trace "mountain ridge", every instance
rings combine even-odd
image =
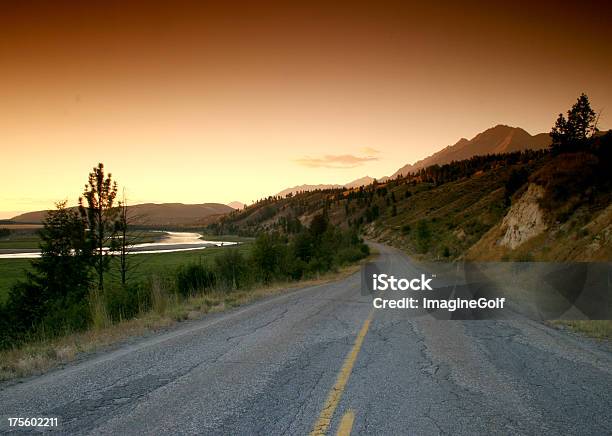
[[[532,135],[520,127],[515,127],[499,124],[476,135],[471,139],[461,138],[454,144],[447,146],[435,153],[412,164],[406,164],[395,172],[390,178],[404,175],[432,165],[443,165],[455,161],[467,159],[473,156],[500,153],[506,153],[531,149],[537,150],[548,147],[552,141],[547,133]]]
[[[532,135],[522,128],[502,124],[498,124],[475,135],[472,139],[460,138],[456,143],[449,145],[430,155],[411,164],[407,164],[403,166],[390,176],[385,176],[377,179],[367,176],[354,180],[343,185],[337,184],[306,184],[294,186],[280,191],[275,195],[283,197],[290,193],[295,194],[299,192],[331,189],[352,188],[371,184],[375,180],[382,182],[417,171],[432,165],[441,165],[456,161],[467,159],[477,155],[505,153],[530,149],[538,150],[548,147],[552,141],[548,133],[541,133]]]
[[[284,197],[289,194],[295,194],[299,192],[319,190],[347,188],[353,188],[357,187],[371,184],[375,179],[371,177],[366,175],[366,176],[359,178],[347,183],[342,185],[338,184],[319,184],[315,185],[309,184],[298,185],[293,187],[287,188],[279,192],[274,196]]]
[[[128,206],[128,212],[134,225],[160,226],[203,225],[208,224],[211,220],[231,212],[235,209],[225,204],[217,203],[185,204],[180,203],[144,203],[135,205]],[[11,218],[11,221],[18,223],[41,223],[44,219],[49,210],[41,210],[21,214]]]

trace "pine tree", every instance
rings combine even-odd
[[[80,329],[85,327],[88,321],[87,300],[91,279],[91,255],[90,246],[86,240],[85,223],[76,211],[66,207],[66,202],[57,203],[57,209],[49,212],[39,233],[41,240],[41,257],[32,261],[32,271],[28,272],[26,281],[18,283],[12,287],[6,307],[8,318],[7,330],[0,333],[0,346],[6,345],[2,339],[20,340],[24,334],[38,329],[42,329],[52,334],[64,329]]]
[[[582,93],[570,110],[567,111],[567,119],[563,114],[559,114],[557,120],[550,133],[552,141],[551,148],[556,152],[568,151],[583,146],[588,138],[590,138],[597,131],[596,122],[596,112],[591,108],[587,94]]]
[[[88,224],[88,238],[94,250],[94,267],[98,276],[98,289],[103,290],[104,273],[108,268],[110,260],[109,253],[104,251],[107,245],[112,250],[114,246],[113,236],[116,228],[115,223],[118,217],[118,209],[113,205],[117,194],[117,183],[112,181],[112,174],[105,175],[103,163],[99,163],[89,175],[88,182],[85,186],[83,197],[79,198],[79,208],[82,216]],[[84,198],[86,203],[84,206]]]

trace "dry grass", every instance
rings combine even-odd
[[[160,317],[156,314],[151,312],[146,314],[141,317],[111,325],[105,328],[91,329],[85,332],[73,333],[62,337],[30,343],[15,349],[0,351],[0,381],[29,376],[43,373],[50,369],[74,360],[79,354],[91,352],[116,343],[129,337],[142,335],[148,331],[152,331],[167,327],[173,324],[172,320],[167,317]]]
[[[555,320],[548,323],[557,328],[562,327],[566,327],[578,333],[600,340],[609,340],[612,336],[612,320]]]
[[[101,309],[99,300],[94,298],[90,304],[95,323],[89,331],[70,334],[62,337],[34,342],[15,349],[0,351],[0,381],[3,381],[40,374],[73,360],[84,353],[94,352],[132,337],[141,336],[148,332],[162,330],[182,321],[198,319],[208,313],[220,312],[270,296],[290,292],[303,287],[312,286],[342,279],[357,271],[368,258],[358,264],[343,268],[338,272],[326,274],[317,279],[290,283],[278,283],[268,287],[228,293],[214,292],[196,296],[179,301],[175,294],[171,294],[158,282],[154,282],[152,290],[153,310],[133,319],[111,324],[106,313]]]

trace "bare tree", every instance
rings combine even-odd
[[[135,261],[131,255],[135,252],[133,249],[136,244],[144,240],[144,232],[136,230],[135,225],[143,218],[131,214],[124,188],[121,200],[118,205],[118,218],[116,224],[116,235],[117,239],[116,248],[116,253],[119,263],[119,277],[122,285],[126,286],[130,274],[136,269],[140,262]]]
[[[128,257],[130,246],[128,239],[128,208],[127,201],[125,197],[125,190],[123,193],[123,199],[119,203],[118,209],[119,209],[117,224],[117,230],[119,237],[119,242],[118,246],[119,250],[118,256],[120,265],[120,277],[122,285],[127,284],[128,262]]]

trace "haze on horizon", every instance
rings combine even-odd
[[[229,203],[235,199],[247,203],[291,186],[309,183],[343,183],[364,176],[382,177],[441,148],[500,123],[521,127],[533,134],[548,131],[559,112],[568,109],[582,91],[588,93],[595,110],[604,109],[599,126],[610,128],[612,101],[611,7],[604,2],[513,2],[504,6],[483,2],[420,4],[399,1],[334,3],[241,2],[228,5],[204,2],[94,3],[34,1],[4,4],[0,16],[0,140],[2,144],[0,219],[20,212],[48,208],[61,199],[76,202],[90,169],[101,161],[127,191],[131,202]]]

